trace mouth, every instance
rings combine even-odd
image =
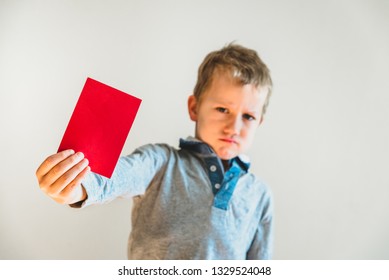
[[[220,138],[219,140],[226,143],[231,144],[239,145],[238,144],[238,142],[236,140],[229,138]]]

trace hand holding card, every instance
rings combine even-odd
[[[89,165],[92,171],[109,178],[111,177],[124,145],[126,139],[131,128],[142,100],[90,78],[88,78],[85,84],[60,144],[58,152],[69,149],[82,152],[89,161]]]

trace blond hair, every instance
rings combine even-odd
[[[262,115],[264,115],[267,109],[272,91],[272,81],[269,70],[265,63],[261,60],[256,51],[249,49],[237,44],[231,43],[219,50],[209,53],[199,67],[197,82],[194,89],[194,95],[199,102],[202,95],[209,87],[216,71],[221,71],[227,73],[237,82],[242,85],[252,84],[256,87],[267,87],[268,91],[268,94],[263,107]]]

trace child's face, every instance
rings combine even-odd
[[[198,101],[193,95],[189,97],[188,104],[189,113],[192,120],[196,122],[196,138],[201,140],[210,145],[219,157],[224,160],[228,160],[246,151],[251,146],[257,127],[262,123],[262,109],[268,93],[267,89],[256,88],[253,84],[239,85],[226,75],[222,75],[216,74],[211,84]]]

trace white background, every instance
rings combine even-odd
[[[193,134],[194,126],[187,117],[186,101],[195,84],[198,66],[206,54],[234,40],[257,51],[271,69],[275,86],[268,113],[250,153],[253,164],[252,170],[270,185],[275,198],[275,259],[389,259],[389,131],[389,2],[384,0],[298,1],[232,1],[228,0],[164,1],[5,1],[0,2],[0,259],[125,259],[128,234],[130,230],[131,200],[118,200],[106,205],[78,210],[56,204],[39,190],[34,172],[45,157],[56,151],[84,83],[88,76],[140,97],[143,102],[123,151],[126,155],[137,147],[147,143],[165,142],[177,147],[178,138]]]

